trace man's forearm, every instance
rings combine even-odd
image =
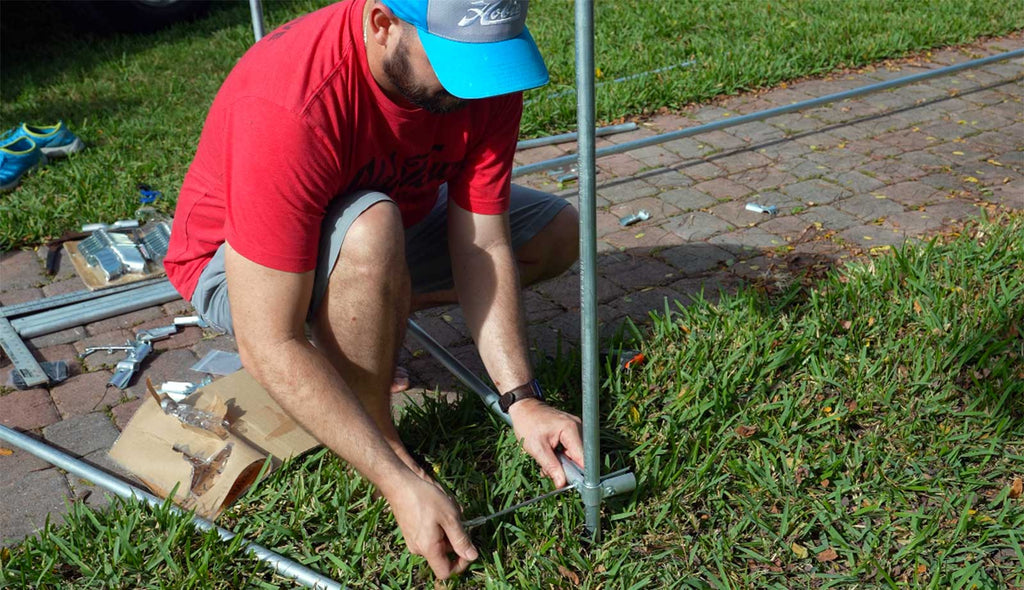
[[[486,369],[500,392],[507,391],[529,381],[533,377],[531,368],[522,307],[518,269],[511,247],[507,245],[496,245],[488,249],[476,249],[465,253],[453,262],[453,272],[460,303]]]
[[[355,396],[323,355],[307,342],[293,339],[259,352],[249,351],[241,347],[244,364],[287,412],[312,435],[345,460],[380,489],[389,498],[401,480],[411,473],[385,440],[383,434]]]

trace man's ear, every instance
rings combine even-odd
[[[387,48],[388,44],[397,42],[400,34],[401,22],[388,7],[381,2],[377,1],[372,3],[367,21],[367,40],[371,39],[383,48]]]

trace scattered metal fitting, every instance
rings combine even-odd
[[[765,213],[773,215],[777,214],[778,210],[777,206],[772,205],[768,206],[764,206],[756,203],[747,203],[745,207],[746,210],[759,213]]]
[[[93,232],[97,230],[117,230],[132,229],[140,227],[140,222],[136,219],[126,219],[124,220],[119,220],[111,224],[99,223],[91,223],[82,225],[81,231],[86,232]]]
[[[141,244],[148,250],[149,255],[152,260],[159,262],[165,257],[169,247],[170,233],[170,228],[166,222],[158,222],[142,236]]]
[[[78,247],[79,251],[90,265],[100,267],[108,281],[115,279],[126,273],[141,273],[145,271],[146,260],[131,237],[116,232],[112,233],[104,229],[96,229],[90,237],[81,241]]]
[[[621,218],[619,222],[621,226],[627,226],[650,219],[651,215],[647,210],[641,209],[637,213]]]
[[[124,359],[116,364],[114,373],[108,384],[122,390],[126,388],[132,377],[141,365],[143,361],[152,351],[152,344],[148,341],[144,341],[136,340],[133,344],[133,348]]]

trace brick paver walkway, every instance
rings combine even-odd
[[[932,234],[987,210],[1024,209],[1024,60],[1015,60],[869,96],[600,159],[598,165],[599,300],[602,329],[608,335],[627,317],[641,322],[667,298],[685,300],[702,289],[709,297],[753,281],[771,285],[792,279],[795,269],[839,263],[846,258]],[[80,363],[75,356],[89,345],[121,343],[136,330],[169,324],[172,316],[189,312],[189,305],[180,301],[29,340],[39,360],[71,360],[73,377],[52,388],[21,391],[0,388],[0,423],[29,432],[104,468],[116,470],[105,453],[142,400],[140,382],[200,379],[189,367],[210,349],[235,350],[234,340],[190,328],[156,345],[158,351],[126,392],[104,388],[117,356],[95,355]],[[786,104],[1024,46],[1024,36],[1016,35],[967,48],[936,51],[930,56],[792,84],[787,87],[649,119],[636,131],[598,141],[621,142]],[[40,528],[47,514],[58,523],[69,500],[103,506],[105,493],[19,450],[0,450],[0,543],[15,541]],[[579,277],[573,272],[529,290],[525,296],[531,338],[539,353],[553,350],[559,339],[578,340]],[[67,263],[54,279],[42,274],[42,252],[20,251],[0,254],[0,304],[7,305],[83,288]],[[481,371],[458,308],[446,308],[419,315],[425,328],[468,365]],[[411,372],[415,395],[454,388],[454,378],[409,341],[401,359]],[[559,187],[544,173],[518,180],[576,201],[575,186]],[[520,152],[516,163],[525,164],[572,152],[574,144]],[[652,213],[650,220],[622,229],[617,219],[642,208]],[[776,217],[744,210],[748,201],[780,208]],[[8,382],[10,362],[0,361],[0,384]]]

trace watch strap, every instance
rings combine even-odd
[[[525,399],[534,398],[543,401],[544,397],[537,379],[533,379],[528,382],[513,389],[503,394],[499,398],[499,406],[502,411],[507,414],[511,406],[518,401]]]

